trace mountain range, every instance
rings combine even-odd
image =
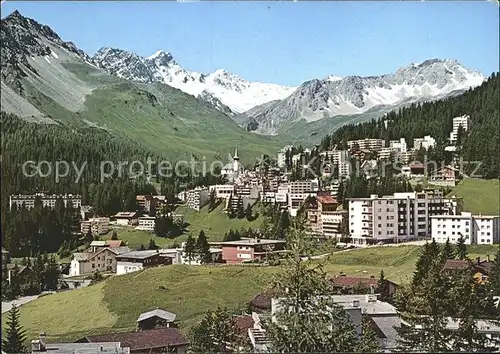
[[[218,70],[213,73],[207,75],[184,69],[176,62],[170,53],[163,51],[159,51],[145,59],[134,53],[114,48],[105,47],[101,49],[93,56],[93,60],[102,68],[119,77],[140,82],[160,82],[179,89],[196,97],[200,97],[213,104],[222,111],[229,114],[245,112],[255,106],[274,100],[282,99],[290,95],[297,88],[264,83],[246,81],[237,75],[230,73],[223,69]]]
[[[91,57],[71,42],[65,42],[51,29],[23,16],[17,11],[2,20],[1,32],[2,46],[1,53],[2,109],[35,121],[56,122],[63,116],[71,116],[74,121],[135,137],[137,131],[143,131],[143,125],[165,128],[177,139],[183,134],[179,130],[190,120],[189,130],[203,136],[201,120],[210,125],[227,125],[232,131],[215,139],[236,141],[242,138],[254,144],[273,145],[288,142],[313,143],[343,124],[375,118],[390,110],[415,102],[439,99],[461,93],[470,88],[480,85],[485,79],[480,72],[466,68],[455,60],[430,59],[418,64],[413,63],[385,75],[365,77],[355,76],[340,77],[331,75],[323,79],[312,79],[295,88],[269,83],[252,82],[221,69],[207,75],[185,69],[167,51],[159,51],[148,57],[142,57],[134,53],[116,48],[104,47]],[[124,111],[120,119],[115,119],[116,112],[104,113],[109,104]],[[149,103],[126,108],[137,99],[124,100],[138,95]],[[199,117],[199,110],[206,111],[206,117]],[[197,107],[182,104],[183,100]],[[128,104],[118,104],[121,98]],[[175,110],[184,112],[177,117]],[[149,104],[154,104],[154,115]],[[268,138],[261,135],[273,135]]]

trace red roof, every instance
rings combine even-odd
[[[87,336],[86,339],[89,343],[96,342],[120,342],[122,347],[130,347],[130,351],[147,350],[154,348],[158,348],[188,345],[188,341],[184,338],[178,329],[174,328],[160,328],[149,330],[120,333],[113,333],[101,335]]]
[[[334,286],[351,287],[353,287],[362,284],[360,285],[368,287],[373,286],[377,286],[378,282],[378,280],[374,278],[367,278],[347,276],[337,276],[335,277],[330,279],[330,280]]]
[[[115,247],[119,247],[124,245],[124,242],[121,240],[106,240],[106,245],[112,248]]]
[[[254,321],[251,315],[246,315],[242,316],[238,316],[234,318],[234,322],[235,326],[240,334],[244,336],[248,336],[248,330],[249,328],[253,328],[254,324]]]
[[[421,163],[414,163],[409,165],[410,169],[423,169],[424,167],[425,166]]]
[[[319,195],[315,198],[322,204],[338,204],[337,200],[332,196],[330,195]]]

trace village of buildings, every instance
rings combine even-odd
[[[307,199],[305,209],[310,228],[309,234],[319,240],[334,239],[339,245],[359,247],[431,239],[443,244],[448,239],[455,244],[461,236],[467,244],[482,244],[491,245],[500,243],[500,217],[496,215],[474,215],[469,212],[460,210],[460,199],[453,196],[445,196],[439,186],[454,186],[459,177],[453,167],[445,167],[429,178],[429,186],[436,185],[418,192],[406,192],[380,196],[375,194],[365,198],[348,198],[348,210],[343,210],[336,199],[340,181],[349,177],[353,170],[352,157],[360,161],[361,171],[368,178],[374,177],[371,165],[377,165],[377,160],[364,160],[363,155],[376,152],[379,160],[395,159],[404,162],[400,173],[407,178],[420,178],[423,168],[409,163],[417,150],[434,147],[435,141],[430,135],[413,140],[413,149],[409,149],[404,138],[390,142],[386,148],[383,139],[366,139],[347,142],[347,150],[320,151],[323,164],[322,175],[314,179],[290,180],[290,173],[286,171],[286,154],[293,146],[287,146],[278,152],[275,166],[260,170],[259,165],[252,170],[245,170],[236,149],[231,161],[223,167],[221,172],[227,183],[194,188],[179,193],[178,198],[184,206],[199,211],[208,204],[211,194],[225,205],[224,210],[237,209],[239,202],[245,208],[259,202],[263,204],[272,204],[294,216]],[[182,248],[138,251],[129,249],[122,241],[93,241],[88,251],[73,254],[69,274],[74,277],[96,271],[124,274],[160,264],[186,263]],[[77,195],[40,195],[10,195],[10,205],[33,207],[35,198],[39,197],[44,206],[54,207],[57,198],[62,198],[65,204],[70,203],[81,211],[81,233],[85,236],[89,231],[95,235],[105,235],[114,227],[126,227],[153,232],[157,215],[166,201],[164,196],[152,195],[139,195],[135,198],[141,211],[122,211],[111,217],[88,217],[92,207],[81,205],[81,197]],[[253,239],[243,239],[237,241],[211,242],[214,261],[230,264],[249,262],[262,259],[271,252],[281,252],[285,247],[285,240]],[[453,118],[453,130],[450,134],[450,143],[456,141],[458,127],[462,126],[465,131],[471,128],[469,116]],[[300,163],[302,155],[312,151],[307,149],[303,153],[291,156],[292,163]],[[181,224],[185,221],[183,215],[171,213],[173,220]],[[338,170],[338,179],[328,179],[333,168]]]
[[[336,199],[341,180],[352,175],[352,158],[359,158],[362,173],[368,178],[374,178],[372,167],[380,160],[394,159],[402,162],[401,175],[408,179],[422,177],[423,166],[410,164],[416,150],[434,147],[435,141],[430,135],[413,140],[413,148],[409,149],[404,138],[390,142],[386,148],[383,139],[366,139],[347,142],[347,150],[322,151],[323,175],[314,179],[290,180],[290,175],[286,170],[286,154],[293,147],[287,146],[277,153],[276,165],[265,169],[245,170],[236,149],[231,161],[221,171],[227,183],[199,187],[181,192],[178,196],[179,201],[188,208],[199,211],[209,203],[211,194],[224,205],[224,210],[235,209],[242,203],[243,208],[259,203],[274,205],[294,217],[303,205],[309,224],[309,235],[319,240],[336,240],[337,244],[346,247],[366,247],[419,240],[433,240],[442,244],[448,240],[456,244],[461,236],[466,244],[480,244],[491,245],[500,243],[500,215],[477,215],[461,210],[459,198],[444,195],[441,186],[454,186],[458,178],[455,167],[449,166],[441,169],[427,181],[432,187],[413,192],[397,192],[390,195],[374,195],[364,198],[348,198],[348,207],[345,211]],[[85,251],[73,253],[65,277],[68,284],[80,283],[84,277],[97,272],[119,275],[140,271],[146,268],[179,264],[201,264],[198,260],[187,260],[183,247],[151,250],[133,250],[123,240],[94,240]],[[173,324],[177,315],[162,309],[152,309],[138,317],[139,331],[86,337],[77,343],[48,344],[44,334],[32,342],[32,353],[58,348],[63,352],[109,348],[117,353],[129,353],[168,347],[171,352],[185,353],[188,342]],[[79,195],[11,195],[9,204],[33,209],[36,197],[40,199],[44,206],[54,207],[58,197],[81,211],[81,234],[105,235],[117,228],[137,229],[154,233],[157,215],[166,201],[164,196],[150,195],[139,195],[135,198],[141,211],[122,211],[111,217],[95,216],[89,217],[92,207],[83,205]],[[367,314],[380,331],[379,340],[382,349],[389,350],[395,346],[397,332],[394,327],[401,326],[401,321],[394,306],[378,299],[374,292],[378,279],[346,276],[342,274],[331,278],[332,286],[345,290],[361,286],[369,290],[362,295],[335,295],[335,302],[342,305],[359,332],[361,328],[361,313]],[[209,242],[213,262],[230,265],[264,261],[271,255],[279,255],[286,250],[286,241],[261,238],[242,238],[235,241]],[[243,337],[251,342],[255,352],[268,351],[266,335],[260,324],[263,318],[272,317],[279,307],[279,300],[264,294],[258,294],[250,300],[251,314],[236,317],[236,324]],[[457,130],[460,125],[466,130],[470,128],[470,120],[466,116],[454,118],[454,129],[450,136],[451,143],[457,139]],[[481,281],[487,279],[490,260],[477,260],[474,266]],[[448,260],[444,266],[451,271],[469,266],[467,261]],[[493,337],[500,337],[500,328],[479,323]],[[2,250],[3,269],[8,270],[10,266],[8,252]],[[174,221],[183,224],[185,220],[182,214],[170,213]],[[338,170],[338,180],[327,179],[334,167]],[[379,160],[364,160],[363,156],[375,152]],[[457,329],[457,323],[450,318],[447,323],[450,330]],[[291,155],[292,163],[300,163],[302,154]],[[397,285],[389,281],[389,292],[394,293]],[[22,267],[19,275],[29,271],[29,267]],[[10,270],[4,276],[10,280]],[[453,145],[447,150],[453,152]]]

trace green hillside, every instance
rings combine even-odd
[[[252,134],[241,128],[227,116],[203,101],[172,87],[158,83],[152,84],[137,83],[110,76],[86,64],[69,61],[59,64],[59,73],[72,83],[72,88],[81,95],[73,98],[63,91],[70,88],[57,86],[57,90],[52,87],[58,85],[57,81],[49,83],[52,68],[46,63],[36,65],[44,80],[35,80],[29,77],[22,80],[24,90],[23,97],[47,118],[74,127],[93,127],[102,129],[122,137],[128,137],[160,155],[175,159],[185,159],[194,154],[200,159],[204,157],[210,162],[221,158],[226,161],[228,153],[232,153],[237,145],[243,161],[249,163],[262,154],[275,154],[282,145],[279,139]]]
[[[202,229],[208,238],[208,242],[218,241],[222,241],[226,232],[231,229],[238,230],[251,228],[256,229],[261,226],[263,219],[260,215],[255,220],[249,221],[245,219],[230,219],[223,210],[223,206],[221,205],[209,213],[207,206],[198,211],[184,207],[177,208],[176,213],[184,215],[185,221],[188,225],[185,232],[181,235],[173,239],[157,237],[153,232],[146,231],[125,227],[114,229],[117,233],[118,239],[123,240],[130,247],[134,249],[142,244],[147,247],[149,240],[153,239],[158,246],[168,248],[174,245],[179,245],[186,240],[190,233],[196,238]],[[111,232],[101,238],[103,239],[111,239]],[[255,212],[259,209],[255,207]]]
[[[233,311],[246,309],[249,301],[255,294],[263,290],[272,280],[272,276],[279,271],[281,267],[224,266],[198,266],[177,265],[151,269],[120,276],[114,276],[100,284],[76,290],[45,296],[21,307],[21,322],[27,332],[27,339],[35,338],[41,330],[45,330],[51,341],[79,339],[87,333],[103,333],[134,328],[136,319],[140,313],[156,307],[161,307],[177,314],[181,330],[186,333],[190,327],[200,319],[205,311],[221,305]],[[397,247],[377,247],[333,253],[328,260],[325,269],[331,275],[337,274],[341,271],[348,275],[361,276],[378,275],[383,268],[387,278],[400,283],[411,277],[419,252],[419,246],[399,246]],[[491,246],[469,246],[470,258],[494,253],[495,248]],[[1,323],[5,326],[5,315]],[[135,296],[130,296],[132,290]]]
[[[455,195],[463,198],[463,202],[464,210],[470,212],[477,214],[500,215],[500,180],[496,179],[488,180],[468,178],[460,182],[449,195]]]

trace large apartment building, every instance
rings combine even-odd
[[[432,238],[438,243],[444,243],[449,239],[451,243],[456,243],[461,236],[467,244],[496,244],[500,243],[500,216],[494,216],[473,215],[469,212],[463,212],[459,215],[440,215],[431,217],[431,224]]]
[[[464,131],[468,131],[471,127],[471,122],[470,117],[471,116],[465,115],[457,117],[453,118],[453,129],[451,133],[450,134],[450,142],[456,142],[458,134],[458,130],[461,125]]]
[[[289,183],[288,204],[288,209],[291,216],[296,216],[297,212],[300,207],[304,202],[308,196],[315,196],[318,189],[318,180],[301,180],[299,181],[293,181]]]
[[[211,194],[214,190],[215,192],[215,197],[218,199],[228,199],[235,191],[235,186],[232,184],[222,184],[220,185],[210,185],[209,187],[209,191]]]
[[[153,216],[156,214],[157,205],[159,200],[154,196],[150,195],[137,195],[136,197],[136,201],[138,205],[142,212],[147,214]]]
[[[338,168],[339,176],[349,176],[351,172],[350,154],[348,150],[332,150],[330,151],[324,151],[320,153],[320,157],[321,155],[325,161],[329,161]]]
[[[414,150],[419,150],[422,148],[426,150],[427,150],[431,147],[434,147],[436,142],[434,138],[430,136],[425,136],[422,138],[414,138],[413,141],[413,146]]]
[[[317,196],[307,205],[307,214],[311,229],[314,233],[322,235],[326,238],[334,238],[339,239],[342,235],[342,230],[341,229],[343,218],[347,216],[347,211],[337,211],[338,202],[334,197],[327,193],[323,192],[319,192]]]
[[[35,193],[37,194],[25,195],[11,195],[9,204],[11,209],[13,205],[16,205],[19,209],[23,204],[25,208],[29,209],[33,208],[35,204],[35,200],[38,198],[41,202],[44,207],[54,208],[57,200],[61,198],[65,206],[71,205],[73,208],[78,209],[81,207],[81,195],[64,194],[66,195],[54,195],[56,194],[49,195],[42,193]]]
[[[353,150],[357,147],[361,150],[368,150],[372,151],[375,150],[379,150],[384,147],[385,147],[385,141],[382,139],[362,139],[360,140],[355,140],[349,141],[347,142],[348,148],[349,150]]]
[[[186,191],[186,205],[190,208],[194,209],[198,211],[209,202],[209,189],[205,187],[196,187],[196,188],[192,190]]]
[[[396,150],[402,153],[406,153],[408,149],[405,138],[401,138],[398,140],[394,140],[389,142],[389,147],[394,150]]]
[[[364,245],[383,241],[387,242],[408,240],[423,237],[431,236],[431,215],[442,215],[457,214],[457,203],[452,199],[445,199],[441,190],[425,190],[420,192],[395,193],[391,196],[382,196],[372,195],[368,198],[349,198],[349,225],[350,235],[354,244]]]
[[[82,221],[80,225],[81,227],[81,231],[83,235],[86,235],[89,231],[90,230],[93,235],[99,235],[106,234],[109,230],[110,218],[106,217],[100,217],[96,218],[90,218],[89,220],[83,221]]]

